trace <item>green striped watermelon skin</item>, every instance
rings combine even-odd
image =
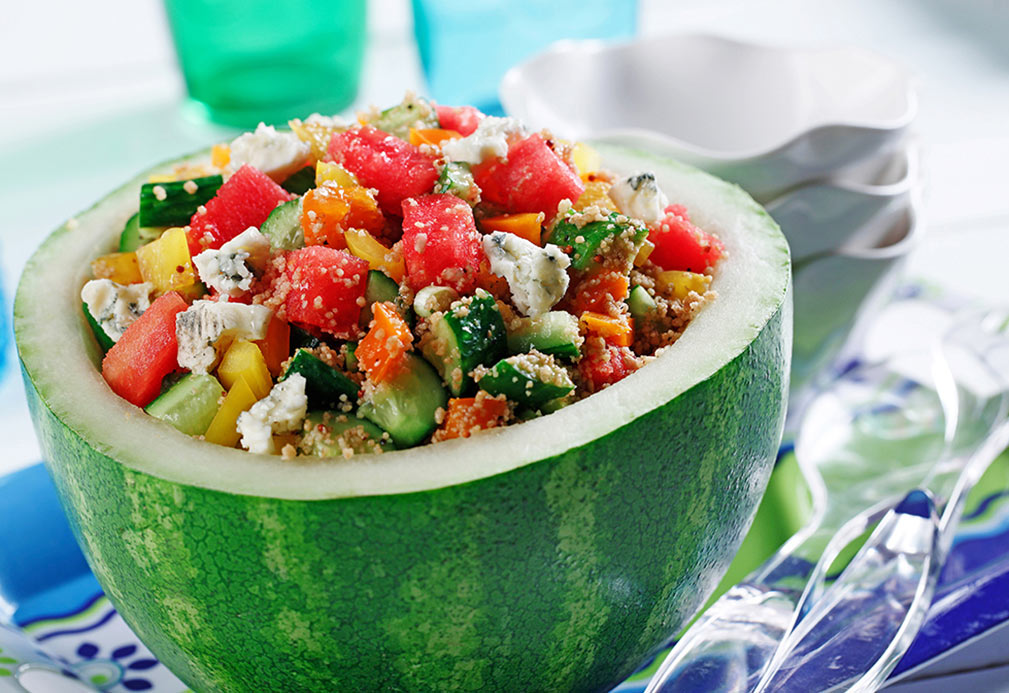
[[[716,585],[748,527],[771,469],[784,412],[790,316],[785,302],[748,348],[715,374],[659,408],[587,446],[497,476],[435,490],[406,494],[311,501],[242,496],[167,481],[132,470],[98,451],[53,415],[26,376],[26,389],[40,441],[75,531],[110,599],[151,650],[195,691],[602,691],[619,683],[685,623]]]

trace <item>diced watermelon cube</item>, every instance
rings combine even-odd
[[[206,203],[204,212],[197,211],[191,219],[187,236],[191,255],[195,255],[206,249],[216,249],[251,226],[259,227],[276,207],[294,197],[265,174],[246,163],[219,188],[216,196]]]
[[[454,130],[465,136],[472,135],[485,115],[473,106],[462,106],[454,107],[437,105],[436,110],[440,128]]]
[[[632,373],[637,369],[637,363],[633,353],[628,347],[597,343],[593,345],[587,345],[586,351],[578,365],[580,374],[591,392],[598,391],[621,380]]]
[[[506,159],[493,159],[473,167],[474,178],[481,191],[483,200],[499,205],[509,212],[543,212],[548,220],[556,214],[559,203],[565,199],[575,202],[584,191],[584,185],[578,175],[556,154],[538,133],[512,143]]]
[[[162,379],[177,368],[176,314],[187,310],[188,304],[177,292],[168,292],[156,299],[148,308],[123,334],[104,357],[102,364],[102,375],[116,394],[139,407],[144,407],[156,398],[160,393]]]
[[[317,328],[343,340],[354,337],[359,333],[358,323],[363,304],[369,266],[368,262],[346,252],[325,246],[310,246],[286,253],[283,271],[273,283],[272,291],[282,297],[287,319],[296,324]]]
[[[434,156],[421,152],[419,148],[401,139],[370,126],[365,126],[334,134],[329,145],[330,157],[356,176],[361,185],[378,190],[377,199],[382,212],[399,217],[404,199],[417,196],[431,191],[439,176]]]
[[[429,285],[449,286],[462,294],[472,293],[476,287],[480,264],[484,256],[480,235],[476,228],[471,208],[467,203],[450,194],[431,194],[405,200],[402,205],[403,221],[402,249],[406,268],[406,278],[411,288],[415,291]]]
[[[681,205],[669,205],[665,210],[665,217],[656,224],[649,233],[649,240],[656,245],[648,259],[665,270],[676,270],[702,273],[709,267],[714,267],[724,252],[724,246],[721,240],[703,231],[690,222],[686,208]]]

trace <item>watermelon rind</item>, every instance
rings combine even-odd
[[[284,460],[215,446],[185,436],[110,393],[98,370],[101,354],[80,311],[79,291],[94,257],[115,249],[119,230],[137,207],[138,187],[153,173],[171,170],[172,163],[147,171],[52,233],[25,268],[15,303],[15,331],[30,405],[39,439],[75,532],[111,601],[152,651],[195,691],[364,690],[596,691],[614,686],[677,631],[715,587],[749,526],[770,472],[784,417],[791,332],[790,266],[787,245],[773,221],[741,190],[683,165],[647,153],[600,144],[606,166],[620,172],[653,170],[668,197],[687,206],[695,223],[720,235],[727,252],[711,286],[718,296],[660,358],[616,385],[546,417],[456,441],[345,460]]]

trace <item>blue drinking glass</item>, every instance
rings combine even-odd
[[[430,95],[439,103],[449,105],[475,105],[487,114],[500,115],[502,111],[497,92],[500,81],[509,68],[543,49],[552,42],[562,39],[603,38],[611,39],[631,37],[635,34],[637,21],[637,0],[488,0],[477,2],[470,0],[412,0],[415,34]]]

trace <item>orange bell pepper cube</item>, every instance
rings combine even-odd
[[[507,399],[487,396],[485,392],[476,397],[464,398],[453,398],[449,400],[447,411],[442,427],[436,435],[438,440],[444,440],[469,437],[476,432],[501,425],[508,412]]]
[[[603,271],[588,277],[580,282],[573,298],[574,312],[579,314],[585,311],[600,313],[606,312],[609,299],[616,303],[623,301],[629,296],[629,280],[628,276],[618,272],[610,271]]]
[[[272,376],[277,377],[281,374],[283,362],[290,356],[290,324],[285,320],[279,319],[274,315],[268,324],[265,339],[255,341],[263,355],[267,366]]]
[[[487,218],[481,221],[481,227],[486,232],[500,231],[514,234],[537,245],[541,245],[541,233],[545,215],[541,213],[519,213]]]
[[[373,319],[368,332],[355,349],[355,355],[370,381],[376,384],[381,383],[396,373],[404,360],[404,356],[412,347],[413,336],[407,324],[399,314],[392,303],[385,302],[372,304]]]
[[[411,145],[418,146],[425,145],[439,146],[446,140],[456,139],[462,137],[461,133],[451,129],[429,128],[419,129],[411,127],[409,135],[409,141]]]
[[[326,245],[338,249],[345,249],[347,245],[344,233],[347,228],[361,229],[374,233],[382,232],[385,225],[385,220],[371,191],[359,185],[350,187],[326,184],[310,190],[303,196],[301,224],[304,232],[306,245]]]
[[[582,313],[579,320],[583,329],[604,338],[607,343],[617,346],[630,346],[633,342],[633,319],[625,316],[621,318],[615,318],[601,314],[587,311]]]

